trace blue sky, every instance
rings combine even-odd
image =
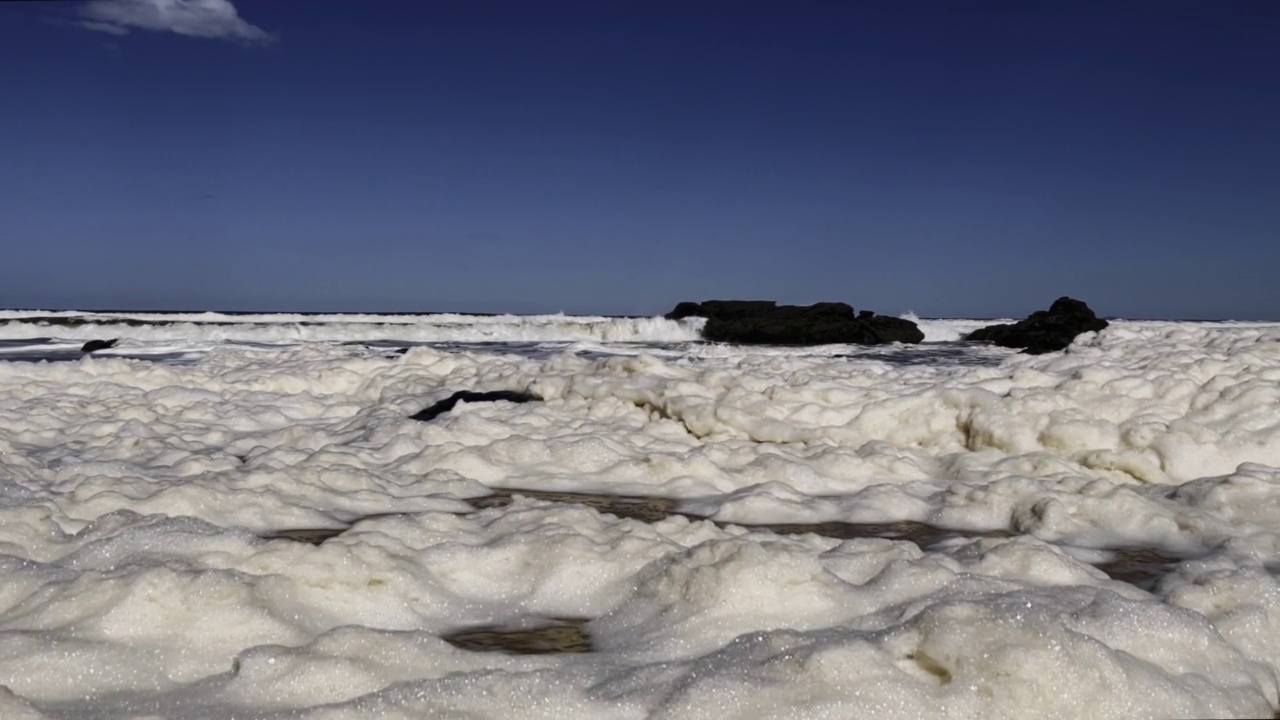
[[[1131,317],[1280,318],[1280,3],[1270,2],[778,2],[531,2],[342,0],[100,0],[93,2],[0,3],[0,196],[0,306],[59,308],[659,313],[684,299],[763,298],[802,303],[836,299],[881,312],[945,316],[1021,316],[1066,293],[1087,300],[1100,314]]]

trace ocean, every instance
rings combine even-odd
[[[485,718],[1080,718],[1277,717],[1280,691],[1280,323],[1119,321],[1057,353],[1034,356],[960,340],[990,320],[920,319],[922,345],[781,347],[701,343],[699,319],[500,315],[137,313],[0,311],[0,718],[7,720]],[[507,399],[464,399],[423,422],[410,417],[462,392],[511,392]],[[113,339],[114,346],[85,355],[84,342]]]

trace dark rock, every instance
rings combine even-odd
[[[1125,548],[1114,551],[1110,559],[1095,566],[1113,579],[1128,583],[1149,592],[1153,592],[1163,578],[1171,573],[1183,558],[1171,557],[1151,548]]]
[[[1105,329],[1110,324],[1105,320],[1099,319],[1085,302],[1062,296],[1053,303],[1049,310],[1035,312],[1025,319],[1013,324],[1003,324],[984,327],[969,334],[965,340],[988,342],[1004,347],[1018,348],[1029,354],[1040,354],[1065,349],[1081,333]]]
[[[668,319],[680,319],[685,317],[694,316],[731,320],[748,318],[777,311],[777,305],[775,301],[728,301],[712,300],[699,303],[686,301],[677,304],[675,309],[663,316]]]
[[[480,626],[457,631],[441,636],[444,641],[460,649],[478,652],[498,652],[517,655],[583,653],[594,651],[592,640],[586,628],[590,619],[582,618],[554,618],[548,623],[533,627]]]
[[[700,303],[686,301],[678,303],[676,307],[664,316],[666,319],[677,320],[692,316],[701,316],[702,311]]]
[[[581,505],[592,508],[600,512],[651,523],[657,522],[676,515],[677,500],[658,496],[632,496],[560,491],[521,489],[496,489],[491,495],[467,499],[468,503],[478,509],[505,507],[511,504],[518,495],[541,501]]]
[[[106,340],[92,340],[85,343],[81,348],[81,352],[86,353],[91,353],[100,350],[112,348],[116,345],[119,338]]]
[[[331,527],[291,528],[260,534],[259,537],[266,540],[286,540],[319,546],[328,540],[341,535],[362,521],[391,517],[403,513],[391,512],[386,512],[359,516],[347,522],[342,521],[335,518],[335,522],[343,522],[338,527]]]
[[[337,528],[302,528],[281,530],[259,536],[267,540],[287,540],[319,546],[327,540],[340,535],[351,527],[346,526]]]
[[[540,400],[542,399],[530,393],[515,391],[459,391],[447,398],[413,415],[409,419],[421,421],[429,421],[442,414],[451,411],[459,401],[471,403],[482,402],[508,401],[514,403],[521,403]]]
[[[681,302],[664,318],[679,319],[692,316],[707,317],[707,322],[702,331],[703,338],[709,341],[751,344],[815,345],[822,344],[858,344],[871,345],[895,342],[918,343],[925,337],[913,322],[895,317],[879,316],[868,310],[855,314],[854,308],[845,303],[827,302],[806,306],[778,305],[773,301],[725,301],[713,300],[700,303]]]

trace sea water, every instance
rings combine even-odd
[[[698,343],[699,319],[577,317],[40,313],[5,311],[0,326],[0,718],[572,718],[1273,717],[1280,696],[1280,324],[1118,321],[1061,352],[1034,357],[957,340],[984,322],[924,320],[922,346],[745,347]],[[458,640],[556,626],[581,632],[574,653],[511,654]],[[540,402],[463,402],[428,423],[408,416],[461,390],[531,392]],[[653,498],[670,511],[641,519],[578,500],[596,495]],[[83,356],[83,342],[120,337],[116,347]]]

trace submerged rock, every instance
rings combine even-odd
[[[622,518],[629,518],[651,523],[658,522],[678,514],[676,510],[677,500],[658,496],[632,496],[562,491],[550,491],[531,489],[496,489],[491,495],[467,499],[468,503],[478,509],[505,507],[511,504],[518,495],[542,501],[581,505]]]
[[[350,525],[332,528],[292,528],[266,533],[258,536],[265,540],[286,540],[318,546],[350,529]]]
[[[994,325],[979,329],[966,336],[966,340],[988,342],[1004,347],[1021,349],[1028,354],[1040,354],[1065,349],[1081,333],[1105,329],[1109,323],[1099,317],[1082,301],[1063,296],[1057,299],[1047,311],[1037,311],[1018,323]]]
[[[679,511],[677,499],[659,496],[627,495],[520,488],[493,489],[492,494],[465,499],[474,511],[509,507],[518,496],[540,501],[584,506],[601,513],[648,523],[657,523],[673,517],[682,517],[694,522],[709,521],[722,528],[740,528],[753,533],[765,532],[780,535],[815,535],[842,540],[873,538],[912,542],[923,550],[956,539],[1011,538],[1019,536],[1017,531],[1006,529],[980,530],[942,527],[906,520],[873,523],[837,521],[806,523],[749,523],[714,520],[702,515]],[[471,650],[492,650],[520,653],[575,652],[564,647],[566,641],[583,652],[589,651],[589,638],[565,631],[564,625],[585,625],[586,620],[562,619],[549,625],[517,628],[507,631],[494,627],[474,628],[443,638],[458,647]],[[1151,591],[1184,560],[1189,558],[1154,548],[1123,547],[1108,549],[1095,561],[1088,561],[1113,579]],[[387,517],[398,513],[388,512],[363,516],[337,527],[286,529],[259,535],[266,540],[286,540],[318,546],[350,529],[359,521]]]
[[[81,352],[86,353],[91,353],[100,350],[112,348],[118,343],[119,338],[104,340],[92,340],[85,343],[81,348]]]
[[[583,618],[554,618],[548,623],[530,627],[485,626],[467,629],[443,635],[442,639],[457,648],[477,652],[496,652],[519,655],[585,653],[594,651],[592,640],[586,629],[589,619]]]
[[[682,302],[663,317],[674,319],[696,316],[708,318],[701,335],[708,341],[753,344],[817,345],[822,344],[855,344],[872,345],[896,342],[919,343],[925,336],[913,322],[900,318],[876,315],[870,311],[855,312],[849,304],[837,302],[825,302],[808,306],[778,305],[773,301],[725,301],[713,300],[700,303]]]
[[[409,419],[421,421],[429,421],[442,414],[450,411],[461,401],[470,403],[504,401],[515,403],[521,403],[542,400],[531,393],[516,391],[459,391],[449,397],[430,406],[412,415]]]

